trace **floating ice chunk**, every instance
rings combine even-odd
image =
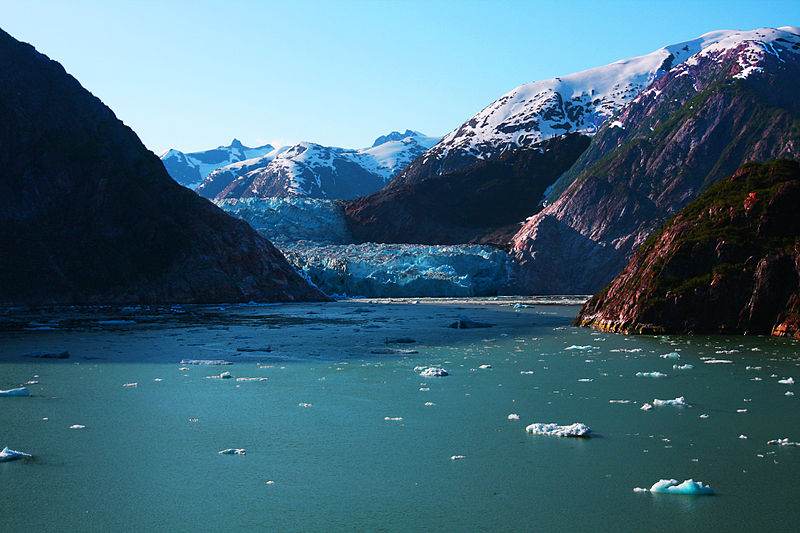
[[[509,420],[518,420],[520,419],[519,415],[515,413],[512,413],[507,416],[508,421]]]
[[[582,378],[578,379],[578,382],[591,382],[594,380],[591,378]]]
[[[228,448],[230,449],[225,449],[218,452],[219,454],[232,455],[246,455],[246,449]]]
[[[227,371],[225,371],[218,375],[206,376],[206,379],[230,379],[234,377]]]
[[[641,407],[640,409],[643,410],[648,411],[652,409],[653,409],[653,405],[649,403],[644,403]]]
[[[13,396],[30,396],[30,391],[25,387],[19,387],[14,389],[4,390],[0,390],[0,397],[6,396],[10,397]]]
[[[743,434],[740,434],[738,438],[743,440],[748,439],[748,436]]]
[[[477,367],[480,369],[488,369],[492,368],[492,365],[490,364],[484,364]]]
[[[462,455],[452,455],[450,459],[454,461],[457,460],[461,460],[466,458],[466,456]]]
[[[271,485],[275,484],[275,481],[273,480],[268,480],[266,483],[266,485]]]
[[[220,360],[198,360],[190,359],[188,360],[181,360],[180,364],[183,365],[232,365],[233,363],[228,361]]]
[[[386,421],[401,421],[404,419],[401,417],[387,417],[389,416],[383,418]]]
[[[526,371],[520,371],[520,374],[523,375],[530,375],[535,373],[534,371],[530,370]]]
[[[777,439],[771,440],[767,442],[768,445],[772,445],[789,446],[800,447],[800,442],[796,442],[790,441],[787,437],[782,439]]]
[[[299,403],[298,406],[308,408],[306,407],[310,407],[313,405],[310,403]]]
[[[238,382],[262,381],[268,381],[268,377],[239,377],[235,379]]]
[[[610,402],[608,403],[617,404],[627,404],[631,403],[631,400],[623,399],[613,399],[608,401]]]
[[[673,365],[673,369],[680,370],[687,370],[692,369],[695,367],[693,365],[689,364],[685,364],[683,365]]]
[[[680,354],[676,352],[671,352],[669,353],[660,355],[660,358],[669,359],[678,359],[680,358]]]
[[[595,349],[597,349],[598,348],[590,345],[572,345],[564,349],[567,350],[574,350],[587,351]]]
[[[15,460],[22,459],[26,457],[32,457],[32,455],[23,452],[12,450],[7,447],[3,447],[5,448],[0,452],[0,462],[10,461]]]
[[[649,492],[649,489],[640,487],[635,487],[633,490],[633,492],[637,492],[641,493],[645,492]]]
[[[795,395],[794,392],[790,391],[786,391],[785,394],[785,396],[793,396]]]
[[[746,413],[747,411],[747,409],[737,409],[736,412],[739,413]]]
[[[434,406],[437,405],[433,402],[425,402],[424,406]]]
[[[739,353],[739,350],[735,349],[732,349],[728,350],[716,350],[715,353],[720,354],[730,354]]]
[[[709,485],[705,485],[701,482],[696,482],[691,479],[686,480],[679,484],[677,480],[673,479],[668,480],[662,479],[654,484],[650,489],[651,493],[672,494],[695,495],[713,495],[714,491]]]
[[[685,397],[681,396],[674,399],[669,400],[653,399],[653,406],[686,406]]]
[[[83,429],[87,426],[84,425],[76,424],[70,426],[70,429]]]
[[[704,413],[699,416],[699,418],[704,419],[710,418],[709,417],[709,415]]]
[[[161,382],[164,380],[161,378],[155,378],[154,381],[157,382]]]
[[[590,438],[591,429],[583,423],[575,423],[571,425],[560,425],[553,423],[535,423],[526,427],[526,432],[537,435],[545,435],[563,437],[569,437]]]
[[[444,369],[440,367],[426,367],[420,372],[420,376],[427,377],[440,377],[449,376],[448,372]]]
[[[782,379],[778,381],[778,383],[783,384],[794,384],[795,382],[793,378],[794,377],[787,377],[789,378]]]
[[[123,387],[138,387],[138,382],[131,382],[127,383],[125,383],[124,382]]]
[[[718,359],[710,359],[708,360],[704,360],[705,364],[731,364],[734,362],[730,360]]]
[[[637,377],[641,377],[660,378],[667,377],[667,374],[661,372],[655,371],[651,372],[638,372],[635,374]]]
[[[763,368],[760,366],[746,366],[746,370],[760,370]]]

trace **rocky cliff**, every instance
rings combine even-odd
[[[231,218],[205,200],[171,180],[159,159],[145,148],[136,135],[57,63],[0,30],[0,304],[54,304],[325,300],[324,296],[301,278],[274,247],[243,222]]]
[[[579,325],[626,333],[698,333],[719,332],[800,336],[800,210],[800,165],[794,160],[778,160],[767,164],[748,164],[710,188],[671,219],[639,248],[628,265],[610,284],[586,303],[574,322]]]
[[[525,291],[536,293],[592,293],[600,289],[621,270],[637,246],[667,219],[711,185],[748,161],[765,161],[780,157],[800,158],[800,103],[796,97],[800,81],[800,36],[797,27],[734,32],[681,63],[645,89],[602,128],[570,171],[558,181],[550,198],[552,203],[526,223],[513,240],[513,253],[521,268],[517,279]]]

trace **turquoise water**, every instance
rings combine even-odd
[[[687,529],[706,531],[794,531],[800,515],[800,448],[768,446],[769,439],[800,440],[800,396],[786,396],[798,386],[777,383],[790,375],[800,381],[800,357],[796,341],[755,337],[628,337],[569,327],[577,307],[542,305],[518,310],[509,305],[339,303],[327,305],[236,307],[200,313],[119,312],[126,323],[98,322],[76,312],[4,320],[0,340],[0,390],[32,381],[30,398],[0,398],[0,445],[34,454],[33,460],[1,463],[0,531],[440,531],[529,531],[533,530],[664,531]],[[633,492],[664,478],[703,480],[716,490],[716,497],[693,497]],[[596,438],[579,440],[528,435],[524,427],[534,422],[586,423]],[[442,326],[459,315],[497,324],[490,329],[457,331]],[[451,373],[445,378],[420,378],[414,367],[439,364]],[[685,396],[688,406],[639,409],[644,402]],[[26,352],[69,349],[70,359],[25,359]],[[180,366],[183,358],[233,360],[232,366]],[[205,379],[226,370],[237,377],[267,377],[267,382]],[[420,352],[406,355],[377,355],[371,350],[388,346]],[[390,336],[412,336],[417,344],[385,345]],[[247,448],[245,456],[217,454],[224,448]],[[666,372],[666,379],[635,377],[640,372]],[[726,359],[732,363],[706,364],[702,358]],[[680,359],[662,359],[659,355],[678,351]],[[674,371],[673,364],[688,364],[695,369]],[[269,346],[272,352],[240,351]]]

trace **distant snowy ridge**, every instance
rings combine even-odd
[[[175,149],[171,149],[164,153],[160,157],[166,169],[172,178],[183,186],[193,189],[199,186],[203,179],[217,168],[236,162],[258,157],[264,154],[274,151],[274,147],[268,144],[260,147],[252,148],[245,146],[237,139],[233,139],[229,146],[220,146],[214,149],[189,153],[185,153]]]
[[[399,176],[398,181],[402,183],[409,182],[435,174],[445,173],[469,165],[469,161],[481,160],[497,156],[510,148],[534,145],[543,140],[568,133],[578,133],[593,136],[605,122],[662,75],[702,51],[729,47],[733,41],[757,38],[757,32],[738,32],[729,29],[707,33],[695,39],[663,47],[649,54],[622,60],[603,66],[555,78],[528,83],[511,90],[443,138],[441,142],[426,152],[417,163]],[[797,32],[797,28],[784,27],[780,30]],[[767,53],[764,49],[753,53]]]
[[[219,168],[210,174],[196,190],[202,196],[219,199],[234,198],[300,197],[334,199],[349,199],[371,193],[379,189],[408,164],[438,142],[440,138],[426,136],[407,129],[405,133],[395,132],[379,137],[371,147],[362,149],[350,149],[325,146],[309,142],[302,142],[292,146],[276,149],[251,159],[236,162]]]

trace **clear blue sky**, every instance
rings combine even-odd
[[[562,75],[638,55],[715,30],[800,25],[800,1],[675,0],[601,1],[416,1],[199,1],[0,1],[0,27],[58,61],[86,87],[105,102],[157,154],[171,147],[189,151],[211,148],[237,137],[247,144],[306,141],[345,147],[364,147],[387,131],[411,128],[432,135],[444,135],[504,93],[525,82]]]

